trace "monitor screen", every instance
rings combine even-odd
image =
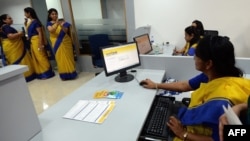
[[[134,37],[134,41],[137,43],[138,49],[140,54],[146,54],[152,51],[153,50],[151,45],[149,36],[148,34],[144,34],[136,37]]]
[[[119,75],[115,77],[115,80],[118,82],[126,82],[130,81],[134,79],[134,76],[130,74],[127,74],[127,70],[141,65],[140,60],[137,44],[134,42],[130,43],[128,43],[120,45],[105,47],[101,48],[101,52],[104,62],[104,68],[106,76],[108,76],[119,73]]]

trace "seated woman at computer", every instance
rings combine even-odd
[[[216,36],[214,37],[209,36],[202,39],[197,47],[194,58],[195,62],[196,69],[204,73],[208,77],[209,83],[202,83],[198,89],[192,93],[191,102],[188,108],[181,109],[178,116],[178,119],[174,117],[171,117],[168,123],[168,125],[173,132],[174,132],[176,136],[175,141],[183,139],[190,140],[219,140],[218,121],[219,117],[224,113],[222,105],[232,105],[242,103],[246,101],[250,93],[250,80],[242,78],[243,73],[239,68],[235,67],[234,47],[227,37]],[[157,85],[159,84],[155,83],[154,88],[161,88],[162,85]],[[148,84],[145,84],[144,87],[148,86]]]
[[[200,37],[203,38],[204,36],[204,27],[202,22],[198,20],[194,20],[191,25],[195,27],[196,27],[196,28],[198,32],[199,35],[200,33]]]
[[[224,112],[222,106],[223,105],[227,106],[228,104],[233,105],[242,103],[246,103],[250,93],[250,80],[243,78],[242,79],[243,73],[240,69],[235,66],[235,61],[234,48],[232,44],[227,37],[215,36],[210,36],[202,38],[196,49],[194,58],[195,64],[196,69],[204,73],[208,77],[209,83],[202,83],[199,88],[192,93],[191,97],[191,101],[188,107],[181,108],[178,113],[178,117],[171,116],[167,125],[173,131],[176,136],[173,141],[189,140],[196,141],[213,141],[219,141],[219,133],[218,129],[219,122],[219,118]]]
[[[189,26],[185,28],[185,37],[186,43],[184,47],[182,49],[178,50],[176,49],[173,51],[173,55],[178,55],[180,54],[184,56],[193,56],[195,54],[195,50],[200,39],[200,35],[196,28],[196,27],[193,26]]]
[[[157,85],[157,88],[162,89],[173,91],[184,92],[188,91],[195,90],[200,87],[200,83],[204,83],[208,82],[208,78],[207,77],[204,73],[201,73],[188,80],[176,81],[177,82],[167,83],[159,83],[153,82],[153,81],[149,79],[144,79],[146,80],[141,81],[143,85],[143,87],[153,89],[155,89]],[[200,38],[203,38],[204,36],[204,27],[202,22],[198,20],[194,20],[191,25],[195,27],[198,31],[200,35]]]

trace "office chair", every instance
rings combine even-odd
[[[104,62],[101,55],[100,51],[100,47],[102,47],[110,45],[109,40],[109,38],[107,34],[94,34],[96,35],[91,35],[88,37],[91,50],[92,58],[92,60],[94,67],[101,67],[101,69],[104,65],[103,64]]]
[[[191,101],[191,98],[184,97],[182,100],[182,104],[186,106],[187,107],[188,107]]]
[[[210,36],[208,35],[214,36],[218,36],[219,34],[220,33],[216,30],[204,30],[204,36]]]

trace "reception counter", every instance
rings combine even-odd
[[[0,68],[0,111],[1,115],[0,122],[0,141],[27,141],[35,135],[41,130],[41,127],[30,95],[23,73],[28,70],[28,66],[18,65],[12,65]]]

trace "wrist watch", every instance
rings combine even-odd
[[[188,134],[188,132],[185,132],[183,135],[183,141],[186,141]]]

